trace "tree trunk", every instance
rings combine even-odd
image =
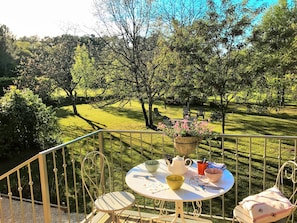
[[[145,106],[144,102],[142,98],[139,99],[141,106],[142,110],[144,119],[145,121],[145,126],[149,128],[150,128],[149,122],[147,114],[145,107]]]
[[[226,111],[223,99],[223,96],[220,96],[220,107],[222,118],[222,132],[224,135],[225,131],[225,115]]]
[[[222,134],[226,133],[225,132],[225,114],[222,110]]]
[[[70,93],[69,91],[69,94],[72,104],[73,111],[74,115],[79,115],[77,110],[76,103],[76,97],[77,93],[75,91],[73,96],[73,94],[72,90]]]
[[[284,107],[285,105],[285,86],[282,86],[281,93],[281,102],[280,100],[281,104],[280,102],[281,107]]]
[[[148,121],[150,126],[153,127],[154,126],[153,119],[153,107],[152,109],[153,106],[151,100],[149,100],[148,105]]]

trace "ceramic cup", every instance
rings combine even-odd
[[[159,165],[160,165],[158,160],[149,160],[145,161],[145,166],[148,171],[152,173],[156,172],[159,167]]]
[[[170,175],[166,177],[166,181],[168,185],[172,190],[176,190],[180,189],[180,188],[184,182],[184,176],[178,175]]]
[[[218,168],[206,168],[204,172],[206,177],[208,178],[210,182],[214,183],[219,181],[221,178],[223,174],[223,170]]]

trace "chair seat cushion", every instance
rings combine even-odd
[[[111,192],[103,195],[99,197],[95,200],[95,204],[94,204],[97,210],[104,212],[108,212],[110,213],[115,212],[120,210],[125,209],[133,205],[135,200],[135,199],[134,195],[128,192],[122,191],[119,191],[115,192]]]
[[[268,189],[264,191],[254,195],[249,196],[245,198],[239,203],[241,207],[249,213],[249,216],[254,223],[261,223],[274,222],[286,217],[290,215],[295,206],[286,198],[276,186]],[[236,217],[236,213],[233,214],[235,214]],[[236,212],[236,208],[235,211]]]

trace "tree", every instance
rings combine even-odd
[[[48,39],[46,43],[49,46],[45,62],[45,68],[44,73],[46,77],[54,81],[57,87],[62,88],[71,102],[74,114],[78,115],[76,104],[77,94],[76,89],[79,83],[74,81],[71,73],[71,69],[73,65],[74,61],[74,55],[75,49],[79,41],[78,37],[73,36],[69,35],[63,35],[60,37],[55,37],[52,39]]]
[[[21,47],[19,57],[20,55],[20,61],[18,67],[17,65],[18,78],[15,82],[19,89],[29,88],[33,93],[38,95],[43,101],[44,103],[48,104],[52,104],[52,94],[56,88],[55,81],[45,76],[47,67],[46,62],[48,55],[49,47],[41,41],[31,36],[30,39],[23,39],[18,41],[19,49]]]
[[[201,36],[208,43],[203,46],[207,49],[206,52],[211,52],[206,55],[207,59],[202,60],[202,63],[198,63],[198,67],[201,67],[205,70],[199,75],[204,86],[210,90],[211,95],[218,98],[218,104],[222,118],[222,132],[225,133],[225,119],[229,103],[235,98],[238,93],[243,91],[244,88],[248,88],[253,83],[253,74],[251,71],[249,66],[246,66],[250,57],[247,51],[248,43],[247,39],[251,33],[253,23],[261,11],[261,8],[251,9],[249,6],[248,1],[244,1],[241,3],[234,3],[230,0],[226,0],[219,2],[211,0],[208,0],[208,10],[204,22],[200,23]]]
[[[170,37],[173,32],[174,34],[176,27],[177,20],[181,27],[185,27],[190,26],[198,20],[200,20],[206,14],[207,8],[206,0],[162,0],[154,2],[154,4],[157,17],[160,23],[161,20],[162,28],[165,29],[163,33],[166,37]]]
[[[63,36],[51,38],[47,37],[41,40],[30,38],[24,38],[19,41],[19,45],[22,46],[20,63],[18,67],[19,78],[16,83],[19,88],[29,88],[37,94],[47,103],[52,103],[52,94],[55,89],[59,88],[65,91],[66,94],[73,107],[73,111],[77,116],[78,112],[76,106],[76,91],[78,84],[90,87],[91,79],[97,78],[94,66],[95,60],[92,56],[91,61],[81,61],[83,66],[89,66],[87,74],[90,75],[88,77],[80,78],[78,73],[72,74],[73,68],[75,61],[75,50],[78,46],[88,53],[89,51],[93,56],[95,54],[97,61],[101,54],[101,48],[104,47],[103,42],[98,38],[85,36],[81,38],[64,34]],[[83,63],[93,63],[91,64],[85,64]],[[80,68],[76,67],[74,70]],[[98,86],[97,82],[95,86]]]
[[[222,131],[224,134],[225,124],[225,118],[230,101],[234,99],[236,95],[246,87],[250,86],[253,80],[253,73],[248,65],[249,55],[249,51],[246,50],[248,46],[248,38],[254,20],[261,11],[260,9],[250,9],[247,1],[240,3],[234,3],[230,0],[218,1],[208,0],[206,12],[196,15],[193,20],[186,19],[191,22],[181,22],[177,19],[172,21],[173,32],[169,39],[169,46],[171,58],[176,58],[171,66],[173,75],[170,79],[172,88],[171,92],[174,92],[185,99],[185,104],[189,104],[191,97],[199,95],[203,104],[205,96],[213,96],[218,99],[217,103],[222,117]]]
[[[158,82],[160,78],[156,70],[159,64],[157,60],[153,60],[157,49],[158,33],[151,30],[151,24],[153,20],[152,9],[152,2],[143,0],[110,0],[97,0],[97,13],[99,20],[103,25],[100,30],[102,32],[97,35],[109,35],[110,38],[113,37],[113,39],[107,43],[107,54],[105,58],[110,60],[105,62],[105,69],[108,70],[107,86],[115,96],[116,101],[128,101],[136,97],[140,103],[146,127],[154,128],[153,117],[153,107],[154,100],[158,97],[159,93],[163,88]]]
[[[206,72],[205,66],[208,60],[208,57],[211,53],[211,47],[207,47],[208,44],[202,34],[205,30],[205,26],[203,20],[199,19],[190,24],[185,26],[178,21],[173,20],[173,32],[167,43],[168,44],[169,52],[167,57],[170,57],[171,63],[169,67],[173,75],[169,76],[170,90],[170,94],[179,99],[188,108],[194,97],[197,102],[198,99],[202,105],[206,94],[202,79],[200,76]]]
[[[85,94],[87,97],[87,90],[90,89],[97,79],[96,76],[95,63],[94,58],[90,58],[88,52],[88,50],[85,44],[81,45],[83,46],[77,45],[77,46],[75,50],[74,61],[75,61],[71,68],[71,74],[75,83],[78,83],[78,86],[85,90]]]
[[[263,100],[272,107],[280,107],[285,105],[286,91],[292,87],[292,83],[296,83],[293,73],[296,72],[297,61],[295,56],[296,52],[294,46],[294,39],[297,33],[296,25],[297,23],[297,9],[296,2],[291,4],[290,6],[286,0],[280,0],[279,3],[271,7],[265,14],[261,22],[253,31],[252,41],[253,49],[260,57],[262,74],[259,78],[257,88],[267,93]],[[259,61],[257,57],[257,61]]]
[[[8,27],[4,25],[0,25],[0,77],[10,77],[15,76],[16,57],[15,53],[16,50],[15,39],[11,32],[10,32]]]
[[[64,35],[60,37],[46,38],[39,42],[35,48],[31,50],[31,55],[22,58],[18,69],[20,77],[19,76],[18,86],[22,88],[30,88],[44,98],[49,99],[53,90],[56,88],[60,88],[64,90],[72,105],[74,114],[77,115],[78,113],[76,106],[76,92],[75,90],[78,84],[73,79],[71,72],[71,68],[74,62],[74,52],[76,47],[79,42],[78,37],[68,35]]]
[[[25,150],[38,150],[36,151],[47,149],[60,143],[59,134],[60,133],[55,113],[51,107],[47,107],[38,96],[33,94],[33,92],[28,89],[21,90],[14,88],[10,88],[0,100],[0,129],[1,157],[8,157],[13,155],[17,152],[21,152]]]

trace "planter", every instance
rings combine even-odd
[[[174,146],[177,153],[182,156],[187,156],[194,151],[199,144],[201,140],[197,137],[178,137],[174,138]]]

